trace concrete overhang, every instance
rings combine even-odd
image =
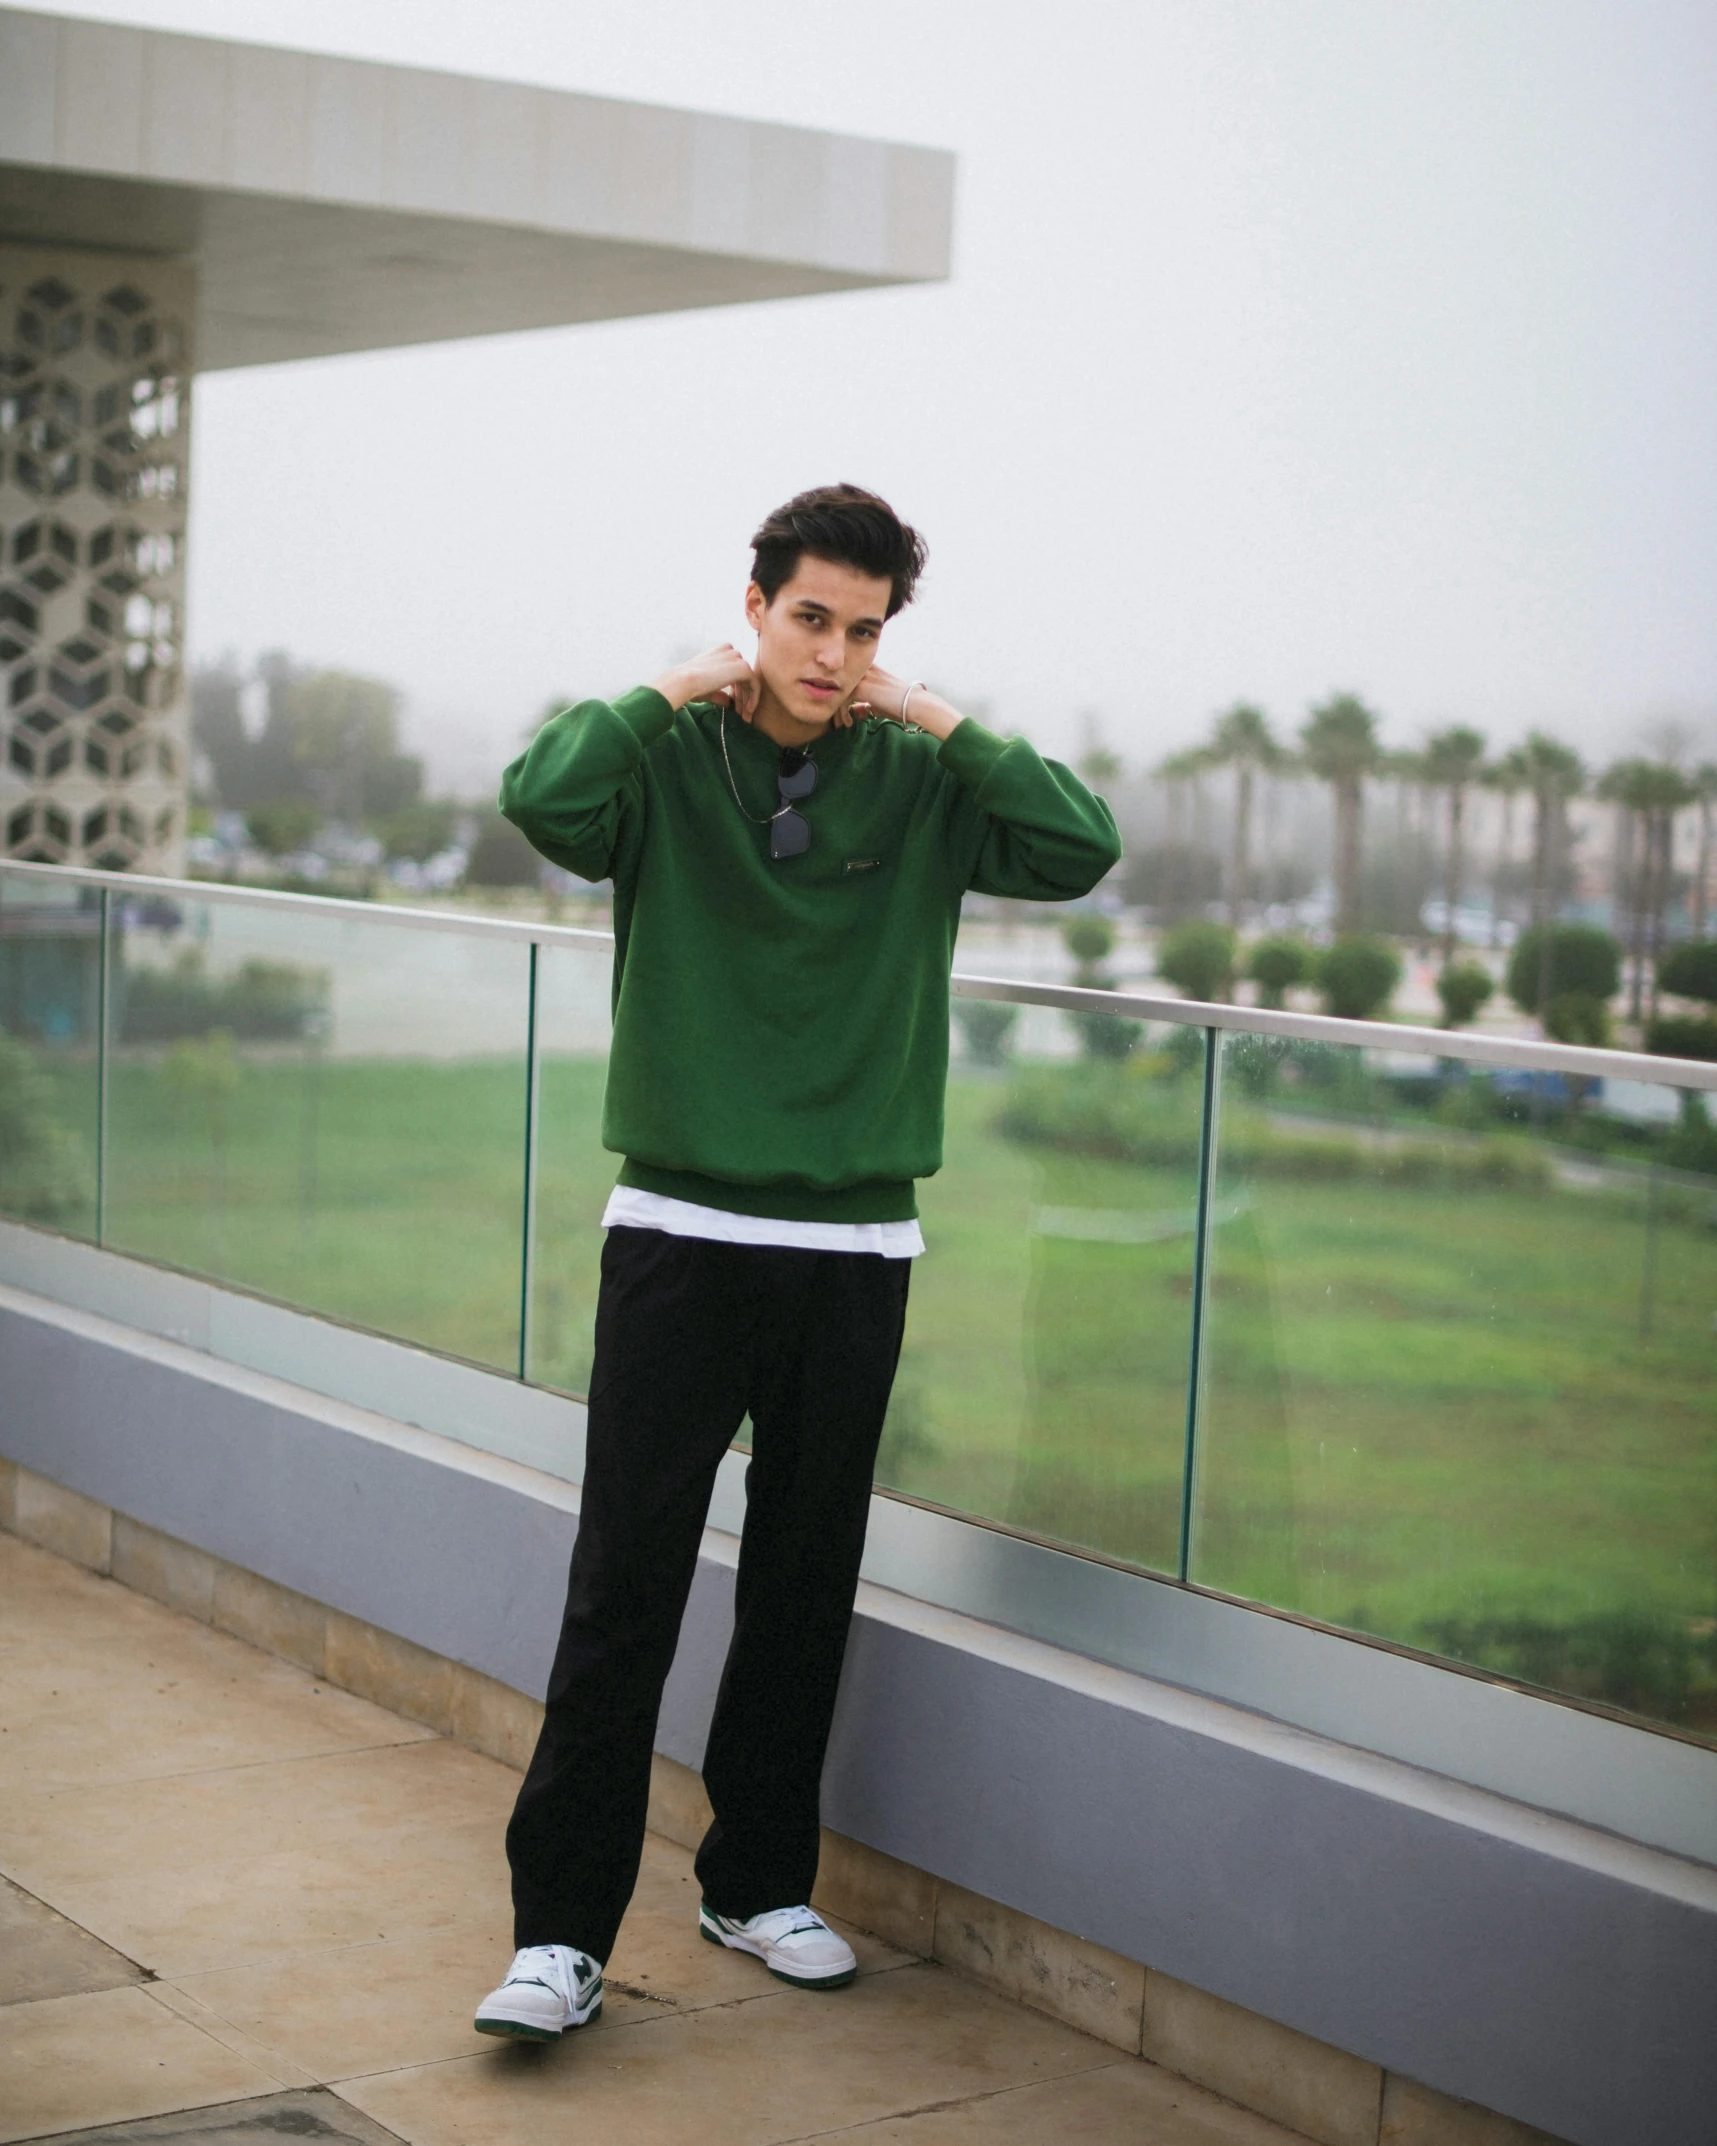
[[[942,279],[949,273],[955,159],[946,152],[527,86],[0,8],[0,240],[185,258],[197,269],[196,370],[202,371],[651,313]]]

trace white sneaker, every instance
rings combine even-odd
[[[767,1911],[743,1921],[718,1915],[705,1904],[700,1906],[699,1931],[707,1941],[755,1955],[776,1977],[796,1985],[828,1989],[850,1984],[856,1973],[856,1958],[850,1947],[808,1906]]]
[[[603,1996],[602,1964],[575,1948],[555,1945],[519,1949],[503,1982],[479,2005],[474,2023],[477,2032],[530,2041],[553,2041],[569,2028],[581,2027],[600,2013]]]

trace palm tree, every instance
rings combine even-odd
[[[1615,764],[1604,776],[1600,793],[1615,802],[1631,819],[1633,869],[1628,876],[1631,972],[1629,1002],[1630,1019],[1655,1018],[1657,1003],[1656,966],[1663,938],[1663,915],[1671,891],[1674,823],[1677,812],[1700,797],[1698,787],[1670,763],[1635,757]],[[1649,964],[1652,981],[1646,1004],[1645,979]]]
[[[1168,914],[1179,913],[1183,861],[1190,861],[1194,900],[1197,896],[1199,857],[1202,847],[1202,777],[1209,765],[1202,748],[1190,748],[1166,757],[1153,771],[1165,791],[1163,866],[1157,890],[1158,905]],[[1190,827],[1186,808],[1189,795],[1191,804]]]
[[[1552,924],[1555,906],[1554,884],[1559,865],[1566,801],[1584,788],[1585,769],[1577,752],[1535,729],[1516,752],[1524,786],[1532,794],[1534,809],[1531,896],[1531,924],[1539,929],[1540,967],[1538,1002],[1541,1012],[1548,1004],[1552,957]]]
[[[1335,817],[1334,865],[1337,933],[1349,933],[1359,928],[1360,908],[1362,822],[1365,778],[1376,770],[1381,754],[1375,714],[1353,694],[1338,694],[1314,709],[1300,732],[1308,771],[1331,786]]]
[[[1231,766],[1235,779],[1234,818],[1227,894],[1228,922],[1237,930],[1251,875],[1250,840],[1256,776],[1281,766],[1286,757],[1271,732],[1266,715],[1254,705],[1238,703],[1217,720],[1202,756],[1206,764]]]
[[[1493,872],[1490,944],[1494,947],[1498,944],[1502,923],[1503,888],[1514,856],[1515,800],[1527,786],[1522,751],[1516,747],[1485,770],[1480,779],[1485,786],[1496,791],[1501,801],[1501,809],[1497,849]]]
[[[1695,939],[1704,940],[1708,932],[1711,871],[1713,861],[1714,807],[1717,803],[1717,763],[1705,763],[1695,770],[1691,778],[1699,810],[1699,843],[1695,882],[1692,892],[1692,928]]]
[[[1471,727],[1452,726],[1427,738],[1423,761],[1426,782],[1447,792],[1448,808],[1444,885],[1445,923],[1442,944],[1442,958],[1445,968],[1453,961],[1457,938],[1455,915],[1463,890],[1464,864],[1464,817],[1468,790],[1483,774],[1486,740]]]

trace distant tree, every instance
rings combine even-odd
[[[1258,1003],[1265,1007],[1279,1009],[1284,1005],[1286,991],[1311,980],[1315,964],[1313,950],[1305,941],[1295,936],[1279,934],[1263,937],[1254,943],[1246,955],[1245,974],[1259,986]]]
[[[1584,767],[1577,752],[1535,729],[1518,750],[1520,769],[1534,802],[1531,917],[1533,927],[1544,934],[1538,942],[1543,970],[1535,997],[1535,1009],[1555,995],[1549,968],[1552,942],[1548,932],[1556,906],[1556,889],[1564,842],[1567,799],[1580,793],[1585,781]]]
[[[1203,779],[1210,767],[1203,749],[1189,749],[1163,759],[1154,772],[1163,787],[1165,803],[1165,838],[1159,850],[1164,868],[1160,897],[1156,905],[1164,915],[1178,915],[1199,899],[1189,895],[1178,871],[1183,862],[1195,865],[1203,853]]]
[[[1649,1004],[1643,1007],[1645,1018],[1656,1018],[1658,990],[1656,965],[1664,934],[1664,914],[1672,888],[1673,832],[1677,812],[1697,800],[1697,788],[1671,763],[1635,757],[1614,764],[1602,778],[1599,792],[1632,818],[1631,869],[1625,886],[1617,885],[1618,896],[1626,893],[1631,957],[1630,1019],[1641,1020],[1647,972],[1651,974]]]
[[[315,804],[306,799],[288,798],[254,806],[246,816],[246,828],[256,847],[271,856],[281,857],[303,849],[315,834],[320,816]]]
[[[1697,999],[1717,1006],[1717,940],[1695,940],[1683,943],[1666,954],[1659,966],[1658,981],[1663,990],[1676,996]]]
[[[1337,932],[1353,934],[1359,925],[1364,783],[1378,765],[1381,751],[1375,714],[1356,696],[1344,692],[1315,707],[1300,733],[1305,763],[1311,773],[1331,787],[1335,816],[1334,870]]]
[[[1107,984],[1092,984],[1091,972],[1099,971],[1113,949],[1115,935],[1113,925],[1108,918],[1098,914],[1080,913],[1067,918],[1062,925],[1063,940],[1076,963],[1080,983],[1085,987],[1108,988]]]
[[[543,861],[524,835],[496,810],[483,815],[468,859],[465,876],[469,885],[493,887],[537,887]]]
[[[1646,1031],[1646,1049],[1654,1053],[1709,1062],[1717,1059],[1717,1019],[1703,1017],[1663,1016],[1653,1021]]]
[[[1521,753],[1518,748],[1489,765],[1479,777],[1482,783],[1498,795],[1501,805],[1496,856],[1493,862],[1490,944],[1494,947],[1499,943],[1505,896],[1513,872],[1515,801],[1527,785]]]
[[[375,830],[382,840],[387,858],[423,862],[448,848],[453,841],[459,808],[450,800],[414,802],[378,819]]]
[[[1456,725],[1433,734],[1426,742],[1422,760],[1425,781],[1445,794],[1447,806],[1444,889],[1445,923],[1442,938],[1442,954],[1445,967],[1453,963],[1457,939],[1455,916],[1462,897],[1464,874],[1464,828],[1466,801],[1470,788],[1483,774],[1486,741],[1481,733],[1469,727]]]
[[[1496,982],[1481,962],[1469,959],[1444,966],[1436,981],[1436,988],[1443,1010],[1443,1027],[1456,1028],[1470,1023],[1494,994]]]
[[[1544,1027],[1551,1038],[1560,1042],[1595,1048],[1605,1047],[1611,1042],[1611,1024],[1608,1006],[1602,998],[1591,992],[1570,991],[1558,994],[1551,999],[1544,1018]]]
[[[254,747],[245,727],[242,702],[247,679],[236,657],[229,652],[213,663],[200,664],[192,670],[189,683],[190,723],[193,742],[207,758],[216,797],[229,808],[241,809],[251,801],[248,782],[249,760]]]
[[[1717,763],[1706,763],[1697,768],[1691,777],[1699,810],[1699,838],[1696,871],[1691,904],[1691,919],[1694,938],[1704,940],[1709,928],[1711,883],[1714,858],[1714,834],[1717,830]]]
[[[307,788],[329,819],[356,825],[369,816],[395,812],[416,801],[422,782],[422,762],[397,750],[399,692],[383,681],[337,670],[320,670],[293,683],[286,706],[293,758],[303,773]]]
[[[975,1064],[993,1068],[1007,1064],[1011,1035],[1017,1021],[1018,1007],[988,1000],[962,998],[953,1000],[953,1013],[963,1037],[968,1058]]]
[[[1085,711],[1081,724],[1083,740],[1080,754],[1075,764],[1076,771],[1087,784],[1100,791],[1108,790],[1121,780],[1125,766],[1120,756],[1109,747],[1099,718],[1093,711]]]
[[[1521,935],[1511,954],[1505,985],[1515,1004],[1525,1013],[1536,1014],[1542,1005],[1569,992],[1585,993],[1607,1003],[1614,995],[1620,980],[1621,949],[1615,938],[1596,926],[1559,924],[1553,928],[1534,927]]]
[[[1226,997],[1234,972],[1236,949],[1235,935],[1227,926],[1213,922],[1191,921],[1178,925],[1164,935],[1156,956],[1157,971],[1190,997],[1208,1002]]]
[[[1094,913],[1076,913],[1065,920],[1061,928],[1064,941],[1076,964],[1074,982],[1080,988],[1102,991],[1114,990],[1116,980],[1103,967],[1114,947],[1115,931],[1110,919]],[[1124,1017],[1108,1013],[1080,1011],[1071,1016],[1087,1057],[1102,1060],[1121,1060],[1128,1056],[1138,1035],[1137,1025]]]
[[[1336,940],[1318,957],[1317,980],[1330,1014],[1347,1019],[1371,1019],[1385,1008],[1402,975],[1402,963],[1395,949],[1386,940],[1354,933]]]
[[[1180,844],[1163,843],[1128,851],[1123,867],[1122,888],[1127,903],[1152,910],[1161,919],[1168,920],[1192,908],[1201,908],[1221,891],[1221,866],[1208,851],[1193,851]]]
[[[1256,706],[1239,702],[1217,719],[1202,756],[1208,765],[1230,767],[1234,777],[1234,810],[1227,892],[1228,922],[1238,930],[1251,879],[1251,828],[1256,780],[1260,775],[1283,765],[1286,756],[1272,734],[1266,715]]]

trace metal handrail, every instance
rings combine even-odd
[[[296,908],[304,913],[425,930],[441,930],[526,943],[612,946],[613,933],[499,918],[487,918],[317,894],[307,894],[214,881],[180,880],[157,876],[0,859],[0,872],[26,874],[45,882],[87,885],[128,894],[159,894],[186,901],[223,901],[241,906]]]
[[[1337,1045],[1360,1046],[1530,1071],[1557,1072],[1717,1092],[1717,1063],[1389,1022],[1363,1021],[1142,993],[1036,983],[955,973],[951,984],[956,997],[1021,1004]],[[320,895],[0,859],[0,871],[59,884],[83,884],[131,894],[157,893],[184,900],[295,908],[315,915],[513,940],[529,944],[610,947],[612,932],[397,906]]]

